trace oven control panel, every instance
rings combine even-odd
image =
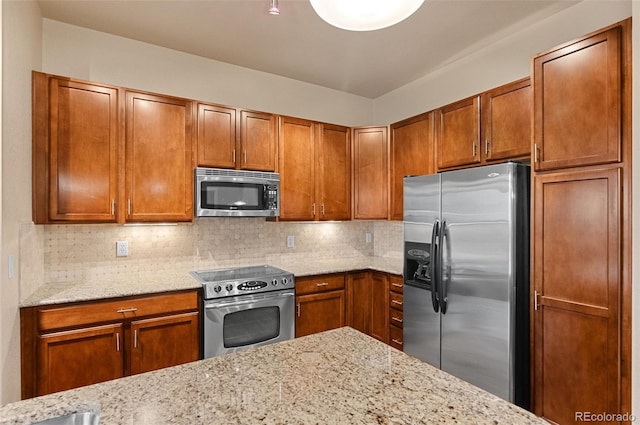
[[[289,273],[281,273],[283,274],[274,275],[267,277],[260,277],[219,281],[211,281],[203,283],[204,291],[204,299],[210,299],[228,297],[267,292],[289,289],[295,288],[295,280],[293,274]]]

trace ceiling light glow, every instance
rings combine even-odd
[[[270,3],[270,7],[268,11],[269,14],[274,15],[279,15],[280,13],[278,4],[278,0],[271,0]]]
[[[310,0],[311,5],[317,14],[328,23],[339,28],[352,31],[368,31],[380,29],[394,25],[409,17],[423,4],[425,0]]]

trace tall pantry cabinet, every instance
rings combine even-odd
[[[532,235],[533,347],[534,413],[558,424],[575,423],[579,412],[631,413],[631,323],[630,228],[631,63],[630,19],[536,56],[533,60],[534,123],[533,128],[533,206]]]

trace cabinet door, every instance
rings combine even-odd
[[[353,142],[354,218],[359,219],[386,219],[388,215],[388,140],[386,127],[356,128],[353,133],[354,138]]]
[[[42,395],[123,377],[123,333],[121,324],[113,324],[48,334],[38,337],[38,350],[37,395]]]
[[[126,92],[126,161],[127,221],[192,221],[193,215],[192,102],[187,100],[132,92]]]
[[[349,273],[347,284],[347,325],[364,333],[369,334],[370,330],[371,307],[372,303],[371,280],[371,272]]]
[[[118,130],[118,90],[113,88],[52,78],[49,85],[50,103],[49,123],[50,127],[49,164],[50,175],[49,182],[49,218],[54,221],[75,221],[116,222],[115,206],[118,182],[117,177],[118,164],[117,160]],[[34,164],[36,170],[40,165]]]
[[[280,159],[279,171],[281,180],[280,185],[280,219],[307,220],[314,220],[317,212],[315,201],[315,180],[314,123],[311,121],[287,117],[280,117],[279,143]]]
[[[131,339],[130,343],[131,363],[131,374],[141,373],[198,360],[199,352],[198,312],[187,313],[135,321],[131,322]]]
[[[346,127],[324,124],[318,124],[319,129],[316,176],[317,194],[316,198],[320,203],[319,219],[324,220],[350,220],[351,216],[351,161],[350,138],[350,129]]]
[[[236,164],[236,109],[220,106],[204,104],[198,104],[198,122],[197,145],[197,165],[204,167],[235,168]]]
[[[534,233],[533,258],[535,295],[534,300],[534,413],[556,423],[574,423],[576,412],[621,412],[620,388],[621,384],[620,342],[621,246],[620,169],[613,168],[593,171],[566,172],[534,177]]]
[[[479,163],[481,159],[480,154],[480,100],[478,95],[446,106],[439,109],[435,112],[436,120],[436,136],[438,169],[450,168]]]
[[[622,80],[620,26],[608,30],[536,57],[533,62],[534,100],[535,119],[534,124],[534,158],[536,170],[543,170],[620,161],[621,151],[622,118],[621,112]]]
[[[481,129],[483,146],[482,153],[486,161],[525,158],[530,156],[531,143],[532,93],[530,79],[526,78],[513,83],[502,86],[482,94],[481,99],[482,103],[481,107],[482,115]]]
[[[338,290],[315,294],[298,296],[296,298],[296,314],[295,331],[296,337],[299,337],[341,327],[345,325],[345,290]]]
[[[388,343],[389,325],[389,283],[387,273],[371,272],[371,300],[370,323],[369,334],[373,337],[383,342]]]
[[[391,198],[390,207],[390,219],[395,220],[403,220],[403,178],[408,175],[423,175],[435,173],[434,158],[434,140],[433,111],[391,125],[390,154],[390,194]]]
[[[265,113],[246,111],[240,111],[241,129],[241,158],[235,159],[242,169],[268,171],[275,172],[276,160],[277,156],[276,149],[276,119],[274,115]]]

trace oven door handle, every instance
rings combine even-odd
[[[255,296],[251,296],[251,298],[246,300],[226,301],[216,302],[210,303],[205,301],[204,309],[209,309],[242,305],[272,300],[280,298],[291,297],[296,294],[292,291],[275,295]]]

